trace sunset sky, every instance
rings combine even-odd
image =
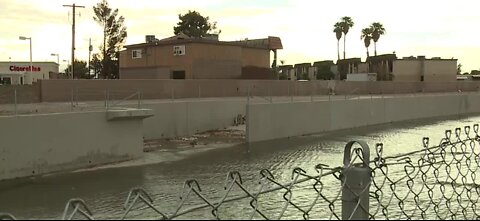
[[[360,30],[375,22],[382,22],[388,33],[380,38],[377,47],[378,54],[396,52],[398,57],[425,55],[429,57],[456,58],[463,66],[463,72],[480,69],[480,23],[479,2],[474,0],[464,0],[448,1],[444,0],[430,1],[409,0],[397,1],[367,0],[362,1],[354,0],[321,1],[315,0],[239,0],[235,1],[223,0],[181,0],[175,1],[153,0],[109,0],[110,7],[119,9],[119,14],[125,17],[128,35],[126,44],[144,43],[145,35],[154,34],[158,39],[173,36],[173,27],[178,21],[178,15],[195,9],[215,22],[221,31],[220,40],[227,41],[244,39],[265,38],[269,36],[279,36],[282,40],[284,49],[279,52],[279,60],[284,60],[286,64],[291,64],[324,60],[337,60],[337,42],[332,26],[344,16],[352,17],[355,23],[347,36],[347,57],[366,57],[366,50],[360,38]],[[18,40],[19,36],[33,37],[33,61],[57,61],[50,53],[59,53],[62,71],[67,65],[61,60],[70,60],[71,46],[71,8],[61,7],[74,1],[54,0],[0,0],[0,61],[29,61],[29,42]],[[75,4],[85,6],[85,9],[78,9],[76,36],[76,59],[88,60],[88,39],[92,38],[94,52],[98,52],[98,47],[101,43],[102,33],[100,26],[93,20],[93,6],[101,0],[78,0]],[[373,55],[373,42],[370,50]]]

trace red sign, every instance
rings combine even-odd
[[[21,72],[30,71],[31,67],[32,67],[32,72],[40,72],[41,70],[41,68],[39,67],[31,66],[22,67],[16,66],[12,65],[14,66],[10,66],[9,69],[11,71],[17,72]]]

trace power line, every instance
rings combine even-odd
[[[75,9],[78,8],[85,8],[85,6],[78,6],[74,4],[70,5],[63,5],[63,7],[71,7],[73,11],[72,16],[73,20],[72,25],[72,52],[71,71],[72,77],[70,78],[74,79],[74,70],[75,52],[75,16],[76,18]]]

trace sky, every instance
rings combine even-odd
[[[334,0],[330,1],[306,0],[181,0],[174,1],[158,0],[108,0],[110,7],[119,10],[119,14],[124,16],[128,34],[126,44],[144,43],[146,35],[154,35],[160,39],[172,36],[174,27],[178,21],[178,15],[195,10],[217,22],[217,26],[221,31],[220,40],[227,41],[261,38],[276,36],[281,38],[284,49],[278,52],[279,61],[290,64],[337,59],[337,42],[332,26],[344,16],[350,16],[355,23],[346,36],[346,56],[366,58],[366,50],[360,36],[361,30],[374,22],[381,22],[387,31],[377,44],[377,54],[396,53],[398,57],[418,56],[454,58],[463,65],[462,72],[480,69],[480,16],[478,12],[480,0],[409,0],[395,1],[373,0]],[[74,4],[86,6],[82,9],[77,9],[76,26],[76,59],[88,60],[88,42],[90,37],[96,53],[102,41],[102,29],[93,19],[93,7],[101,0],[79,0],[75,1],[55,0],[0,0],[0,61],[29,61],[29,42],[19,40],[19,36],[32,37],[33,61],[57,61],[57,57],[50,54],[59,54],[62,71],[71,59],[71,31],[72,9],[61,6]],[[372,56],[374,48],[372,44],[369,51]],[[343,52],[343,38],[339,49]]]

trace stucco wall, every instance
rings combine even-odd
[[[424,82],[456,82],[457,64],[457,60],[440,60],[428,59],[422,60],[420,59],[410,60],[398,60],[394,61],[394,70],[393,68],[394,81],[420,81],[422,73],[424,73]],[[422,62],[423,64],[423,70],[422,70]]]
[[[0,117],[0,180],[36,175],[82,168],[92,166],[135,158],[141,156],[143,150],[142,119],[107,121],[105,112],[84,112],[82,113],[67,113],[36,115],[29,115],[9,117]]]
[[[149,67],[145,68],[122,68],[120,71],[120,78],[123,79],[171,79],[171,72],[170,67]]]
[[[445,82],[448,81],[452,82],[456,81],[457,65],[457,60],[426,60],[425,63],[425,81],[441,82]]]
[[[17,103],[37,103],[41,102],[41,95],[40,84],[36,83],[32,85],[16,85],[4,86],[0,86],[0,104],[13,104],[15,101],[15,89],[17,92]]]
[[[393,81],[401,81],[405,82],[420,81],[421,71],[421,61],[419,60],[397,60],[393,61],[393,73],[392,73],[394,76]]]
[[[480,112],[480,105],[478,101],[480,98],[480,94],[447,94],[431,96],[419,96],[370,99],[326,101],[312,102],[283,103],[265,104],[255,104],[247,105],[247,142],[253,142],[262,141],[318,133],[330,131],[386,123],[426,118],[478,113]]]
[[[251,48],[242,48],[242,58],[243,66],[254,66],[258,67],[269,68],[271,64],[270,63],[270,50]]]

